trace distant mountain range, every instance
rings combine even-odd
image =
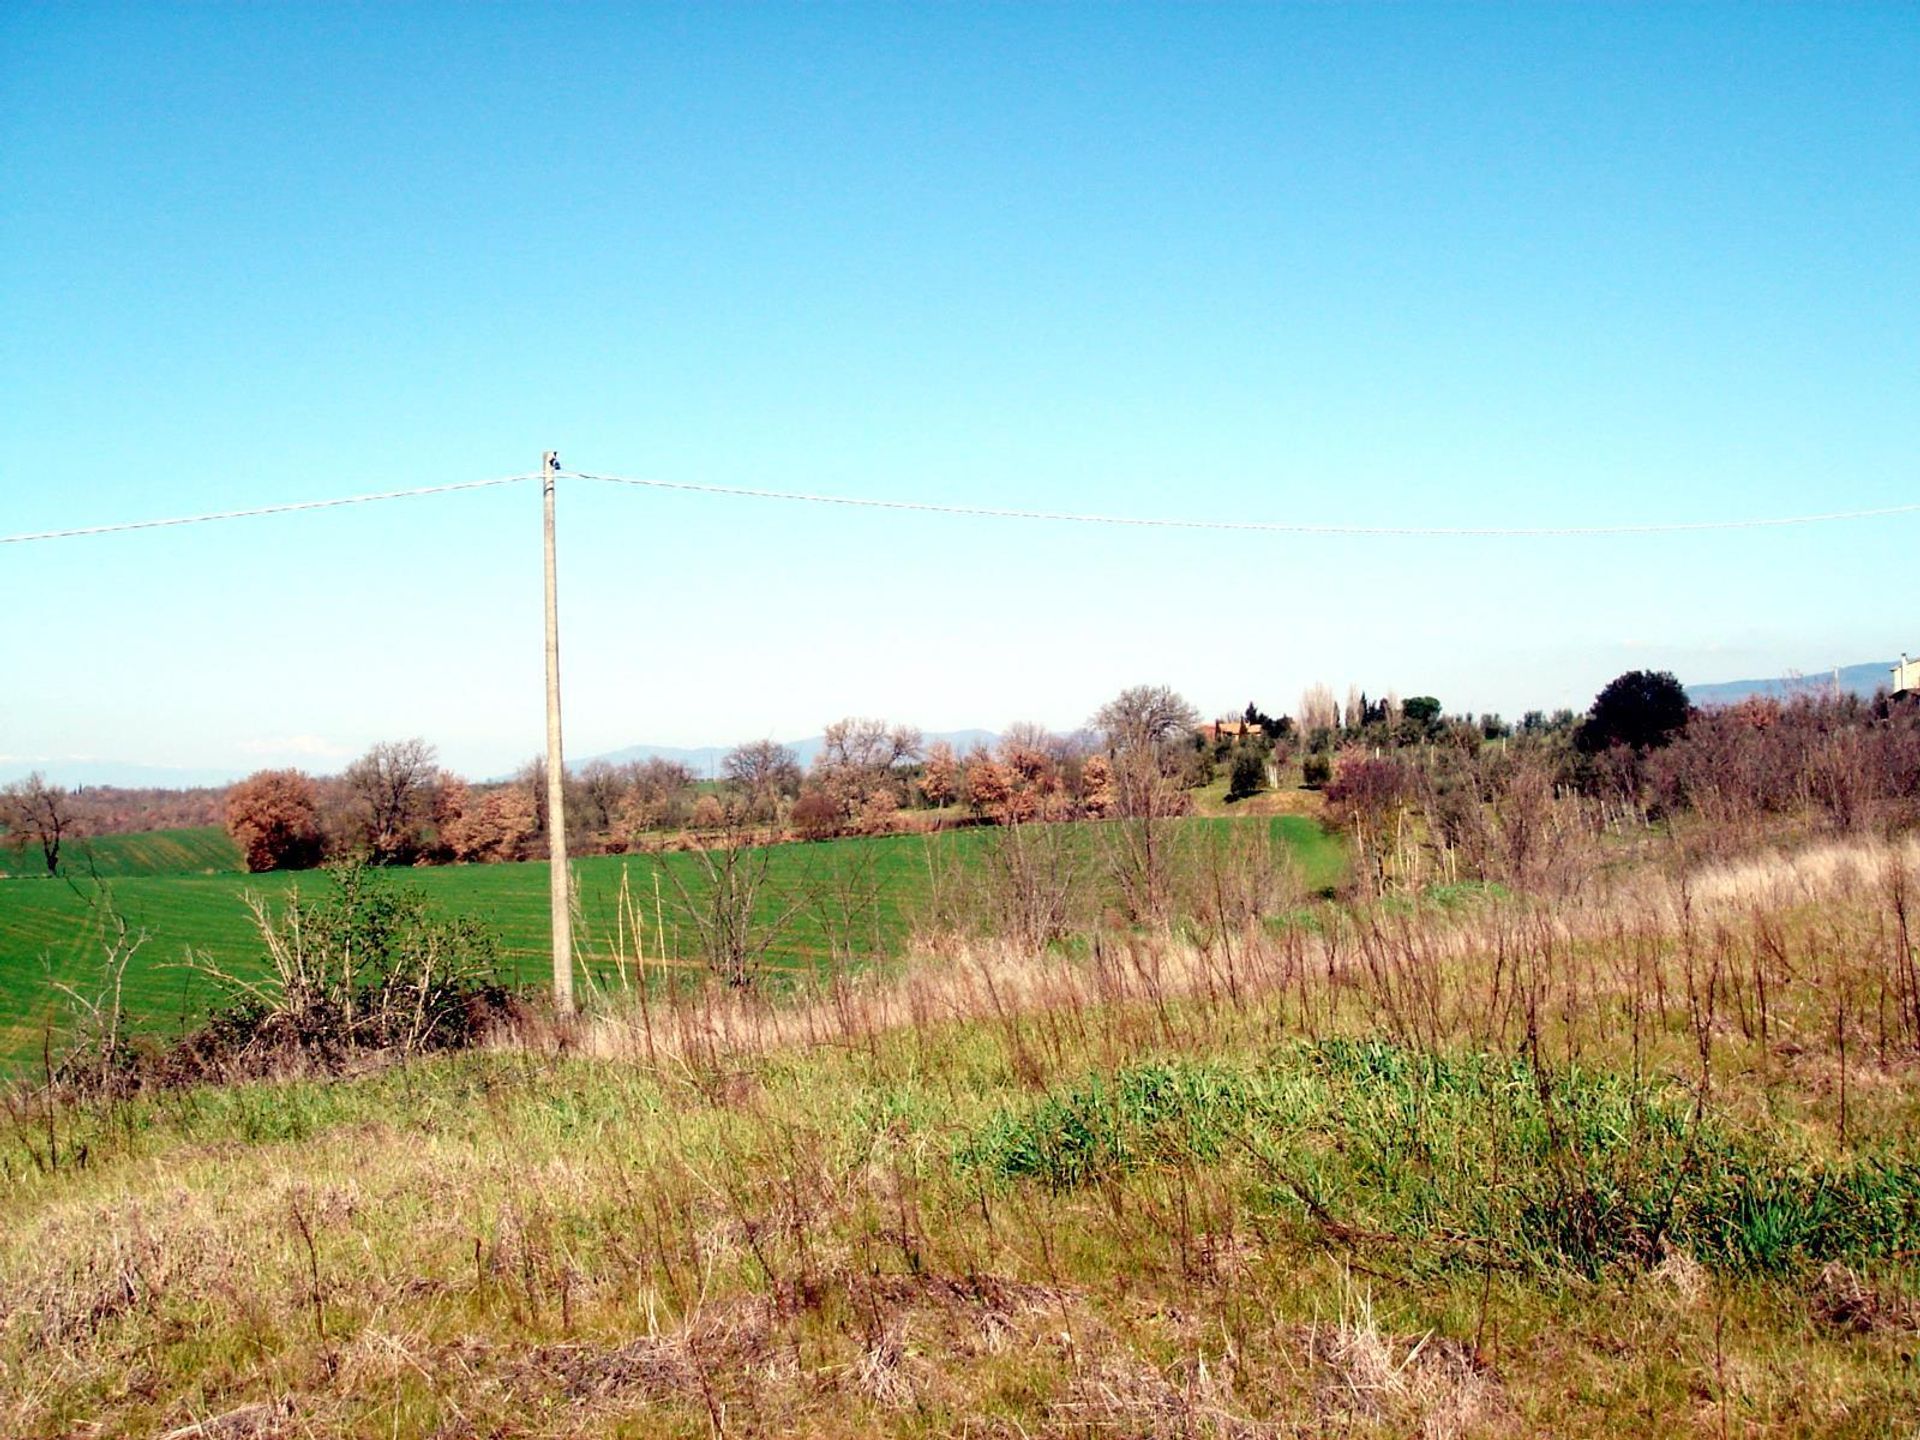
[[[617,765],[657,758],[685,764],[701,777],[716,777],[721,763],[733,746],[678,747],[637,744],[568,763],[571,771],[597,760]],[[955,731],[927,733],[923,738],[926,745],[943,740],[961,755],[977,745],[991,747],[999,738],[997,733],[982,729],[964,729]],[[794,752],[803,768],[811,765],[824,745],[824,736],[816,736],[785,742]]]
[[[1686,686],[1688,696],[1695,705],[1732,705],[1753,697],[1783,698],[1798,693],[1812,692],[1830,693],[1836,684],[1842,692],[1868,697],[1889,685],[1894,661],[1857,664],[1795,676],[1731,681]]]

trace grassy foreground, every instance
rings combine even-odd
[[[235,864],[231,842],[218,830],[102,838],[100,880],[0,879],[0,1077],[33,1067],[49,1030],[61,1026],[66,1007],[55,981],[86,991],[96,985],[101,953],[99,901],[106,898],[132,927],[149,937],[126,974],[125,1004],[138,1027],[164,1033],[197,1018],[216,997],[204,976],[183,964],[191,951],[206,956],[227,973],[251,977],[260,973],[261,946],[241,895],[248,890],[276,901],[298,886],[310,892],[328,883],[320,873],[193,873],[176,867],[216,855],[221,842]],[[994,832],[965,829],[926,836],[911,835],[773,847],[762,911],[772,916],[805,887],[859,884],[873,896],[864,934],[873,956],[898,955],[937,875],[975,866]],[[550,973],[547,865],[530,863],[422,868],[396,873],[404,883],[418,886],[438,911],[481,918],[500,936],[512,979],[537,982]],[[697,857],[671,854],[587,858],[574,862],[586,955],[610,950],[624,878],[647,927],[655,932],[645,948],[688,963],[698,950],[693,930],[676,913],[674,877],[696,892],[701,884]],[[1250,821],[1200,820],[1182,823],[1204,829],[1243,824],[1266,825],[1311,890],[1333,885],[1343,877],[1346,861],[1342,842],[1302,816]],[[791,916],[766,959],[774,971],[816,971],[828,957],[831,916],[820,906],[804,905]],[[1089,851],[1099,845],[1099,826],[1073,827]]]
[[[897,970],[773,1001],[718,992],[605,1013],[572,1035],[350,1079],[173,1092],[103,1109],[13,1110],[0,1161],[0,1433],[11,1435],[563,1436],[858,1435],[1645,1435],[1910,1436],[1920,1407],[1915,1257],[1920,1254],[1920,1009],[1903,909],[1917,859],[1865,852],[1553,906],[1494,900],[1442,912],[1398,907],[1206,942],[1108,934],[1067,955],[960,945]]]

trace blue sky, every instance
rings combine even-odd
[[[1025,507],[1382,525],[1570,525],[1792,514],[1920,501],[1920,12],[1910,7],[185,7],[16,4],[0,12],[0,534],[452,481],[530,470],[549,445],[572,467],[685,480]],[[1920,515],[1789,530],[1553,540],[1349,539],[1111,531],[799,507],[571,484],[560,497],[569,752],[813,733],[842,713],[872,713],[940,729],[1032,719],[1070,728],[1127,683],[1170,682],[1203,708],[1290,708],[1309,682],[1439,695],[1452,710],[1581,706],[1620,669],[1657,665],[1705,681],[1920,651],[1911,573]],[[238,770],[291,761],[327,770],[376,739],[422,734],[469,773],[497,773],[541,747],[538,493],[526,486],[280,518],[1,548],[0,767],[71,756]]]

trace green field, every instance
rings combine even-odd
[[[232,974],[252,974],[259,964],[259,944],[241,897],[247,889],[276,900],[298,885],[308,895],[330,883],[320,874],[179,873],[215,849],[200,830],[120,837],[106,852],[122,869],[97,864],[97,878],[0,880],[0,1070],[26,1068],[38,1062],[49,1027],[59,1027],[68,1006],[55,981],[89,992],[98,986],[102,900],[149,937],[127,975],[125,1005],[141,1025],[167,1031],[202,1013],[214,997],[208,981],[185,964],[190,952],[205,955]],[[878,897],[859,922],[859,948],[868,953],[896,954],[940,873],[964,872],[993,840],[992,830],[962,830],[931,836],[900,836],[780,846],[772,849],[766,909],[779,908],[796,890],[867,891]],[[481,918],[499,934],[514,978],[535,982],[550,973],[547,866],[531,863],[421,868],[395,873],[397,882],[419,886],[439,910]],[[697,892],[700,859],[681,855],[592,857],[576,861],[584,956],[605,956],[615,933],[623,875],[648,929],[664,937],[669,960],[690,961],[697,952],[691,927],[675,924],[675,878]],[[1263,823],[1292,856],[1309,891],[1333,884],[1344,874],[1345,854],[1340,842],[1301,816],[1266,821],[1195,820],[1182,823],[1224,834]],[[786,970],[814,969],[832,953],[831,932],[841,919],[830,902],[795,913],[767,962]],[[1098,844],[1098,827],[1080,826],[1072,832],[1090,847]],[[661,865],[661,914],[656,917],[653,866]],[[657,942],[648,938],[648,960],[656,959]],[[128,873],[144,861],[149,873]]]
[[[61,850],[61,870],[73,876],[97,875],[103,878],[162,875],[207,874],[238,871],[243,867],[239,848],[221,826],[201,826],[67,839]],[[44,860],[37,845],[18,851],[0,848],[0,877],[45,878]]]

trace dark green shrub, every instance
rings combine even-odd
[[[1264,787],[1266,780],[1266,757],[1256,746],[1242,744],[1233,751],[1227,796],[1228,800],[1240,800],[1251,796]]]
[[[1665,746],[1686,728],[1692,709],[1683,686],[1671,672],[1637,670],[1624,673],[1603,688],[1575,735],[1575,743],[1584,753],[1595,754],[1623,745],[1639,753]]]

